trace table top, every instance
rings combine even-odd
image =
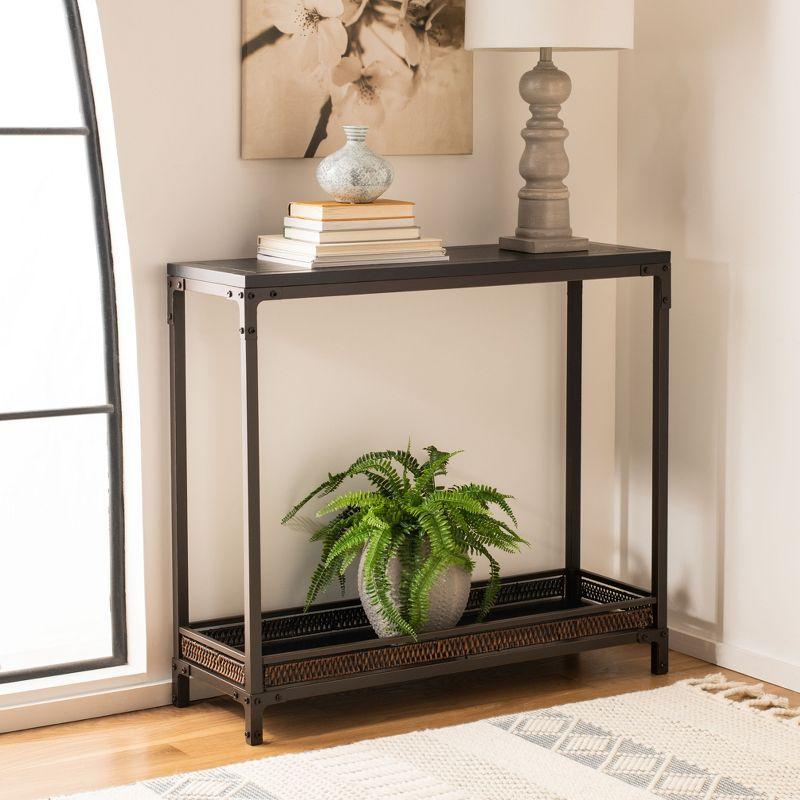
[[[251,258],[173,263],[168,264],[168,275],[240,288],[263,288],[387,281],[455,280],[462,278],[505,276],[504,282],[527,282],[541,273],[549,280],[576,280],[576,273],[604,268],[636,268],[648,265],[669,264],[670,251],[595,243],[590,243],[588,250],[566,253],[530,254],[500,249],[496,244],[447,247],[450,261],[322,268],[296,268]],[[557,273],[562,270],[570,277],[559,278]],[[611,274],[592,277],[615,277]]]

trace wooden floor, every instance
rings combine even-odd
[[[232,701],[217,699],[198,702],[185,709],[166,707],[21,732],[0,735],[0,799],[23,800],[118,785],[169,774],[218,766],[238,761],[343,744],[365,739],[460,723],[512,712],[656,687],[718,670],[707,663],[673,652],[670,675],[656,678],[649,673],[649,647],[633,645],[585,654],[307,700],[272,707],[265,716],[265,745],[253,748],[244,744],[242,708]],[[800,705],[800,695],[769,687]]]

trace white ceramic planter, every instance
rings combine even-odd
[[[429,619],[423,630],[427,632],[451,628],[459,622],[466,608],[471,586],[471,574],[461,567],[451,566],[442,572],[433,585],[430,594]],[[398,631],[381,615],[377,605],[373,603],[364,590],[364,555],[362,554],[358,571],[358,586],[359,596],[368,619],[373,628],[379,637],[386,638],[398,635]],[[390,595],[396,606],[400,605],[399,592],[401,568],[399,560],[395,557],[388,563],[387,574],[390,584]]]

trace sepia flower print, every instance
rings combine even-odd
[[[332,80],[335,86],[344,87],[344,91],[333,94],[333,113],[342,124],[361,124],[376,128],[382,124],[386,115],[386,107],[393,104],[401,107],[413,93],[413,78],[410,70],[402,67],[393,69],[380,61],[373,62],[368,66],[363,66],[360,59],[354,56],[344,57],[332,71]]]
[[[341,19],[344,9],[342,0],[266,0],[266,9],[273,19],[276,28],[284,34],[290,34],[297,47],[300,69],[312,70],[320,66],[333,67],[339,62],[348,45],[348,36]]]
[[[412,104],[425,115],[411,126],[417,149],[430,147],[439,152],[471,152],[471,59],[463,50],[465,0],[244,0],[246,30],[249,16],[259,21],[261,27],[252,29],[243,46],[244,74],[248,75],[247,59],[264,63],[262,52],[275,49],[276,54],[269,67],[260,66],[257,80],[262,91],[268,94],[278,83],[286,93],[291,83],[293,89],[273,115],[268,114],[259,98],[246,88],[242,115],[254,120],[249,128],[245,119],[245,153],[249,136],[258,137],[261,152],[275,146],[276,138],[283,142],[279,154],[316,156],[334,128],[330,122],[369,125],[374,143],[383,135],[395,141],[394,152],[401,152],[410,136],[402,137],[396,126],[404,110]],[[285,120],[302,118],[308,127],[311,96],[316,110],[316,120],[306,130],[304,151],[298,147],[303,135],[300,131],[286,132]],[[452,150],[448,149],[447,126],[455,128]],[[423,141],[426,122],[429,142]],[[290,62],[293,51],[298,60]]]

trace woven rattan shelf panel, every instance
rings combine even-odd
[[[517,648],[575,639],[602,634],[650,627],[653,621],[652,606],[643,607],[584,617],[449,637],[430,641],[383,647],[326,657],[305,659],[265,667],[265,686],[272,687],[342,677],[373,671],[415,666]]]
[[[210,647],[196,641],[185,636],[181,636],[180,647],[183,658],[235,683],[242,685],[244,681],[244,668],[243,664],[222,653],[217,652]]]

